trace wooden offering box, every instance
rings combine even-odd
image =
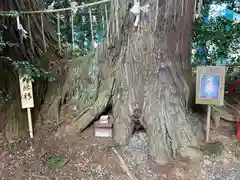
[[[101,116],[99,121],[96,121],[94,124],[94,128],[95,136],[98,137],[112,137],[112,116],[108,115],[103,115],[105,116]]]

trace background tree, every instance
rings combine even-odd
[[[227,8],[236,12],[237,12],[239,5],[237,5],[237,1],[231,0],[226,0],[224,1],[220,1],[216,2],[210,1],[203,4],[202,16],[197,19],[194,26],[193,39],[193,46],[194,52],[192,61],[194,66],[201,65],[202,63],[210,65],[217,65],[226,63],[229,65],[238,65],[240,61],[239,60],[239,51],[238,53],[239,45],[239,37],[240,33],[239,28],[240,28],[238,24],[233,24],[233,22],[225,17],[220,15],[219,9],[217,7]]]
[[[47,52],[44,52],[44,44],[42,39],[41,22],[40,14],[27,16],[12,12],[14,15],[6,18],[5,13],[1,13],[0,23],[8,28],[2,32],[1,41],[9,42],[16,45],[12,46],[7,45],[3,50],[2,48],[1,56],[7,56],[11,61],[1,60],[0,73],[1,78],[0,87],[1,91],[9,97],[7,101],[2,102],[5,108],[3,114],[1,121],[5,121],[1,124],[6,124],[5,129],[5,134],[8,140],[13,140],[26,134],[28,129],[27,122],[27,115],[26,111],[21,109],[18,72],[26,73],[35,80],[34,85],[35,107],[33,111],[33,119],[36,119],[47,87],[47,83],[49,76],[48,72],[50,59],[56,58],[56,39],[51,27],[46,20],[48,17],[43,14],[43,19],[45,23],[43,27],[45,31]],[[0,6],[2,11],[6,11],[15,10],[16,12],[30,10],[43,9],[44,5],[42,2],[36,1],[3,1]],[[24,38],[23,34],[17,29],[17,23],[16,18],[19,14],[20,22],[24,28],[24,29],[28,31],[27,38]],[[31,45],[31,38],[33,43]],[[26,27],[30,27],[30,30]]]

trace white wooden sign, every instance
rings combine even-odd
[[[29,128],[30,137],[33,138],[33,129],[32,125],[31,108],[35,107],[34,106],[33,93],[32,82],[28,76],[26,75],[22,75],[24,76],[19,76],[20,90],[21,99],[22,107],[23,109],[27,109],[28,120]]]
[[[21,102],[23,110],[24,109],[28,108],[32,108],[34,107],[34,103],[33,94],[32,84],[31,80],[25,80],[30,78],[27,77],[29,76],[23,75],[25,76],[19,76],[20,88]]]

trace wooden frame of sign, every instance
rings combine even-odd
[[[225,82],[226,67],[224,66],[204,66],[200,67],[197,67],[196,76],[196,104],[203,104],[208,105],[207,119],[206,130],[206,141],[209,141],[210,122],[211,114],[211,105],[221,106],[224,105]],[[203,89],[206,88],[206,84],[203,84],[210,78],[213,80],[215,88],[211,93],[207,93],[207,95],[204,94],[206,91]]]
[[[200,104],[213,105],[220,106],[224,105],[224,101],[225,83],[225,76],[226,70],[225,66],[203,66],[201,67],[197,67],[196,76],[196,104]],[[201,87],[204,76],[217,76],[219,83],[218,90],[217,88],[218,93],[215,93],[219,96],[210,98],[206,97],[207,98],[201,97]]]

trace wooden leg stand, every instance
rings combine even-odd
[[[206,142],[208,142],[209,141],[210,127],[211,111],[211,107],[212,106],[208,105],[207,117],[206,130]]]

